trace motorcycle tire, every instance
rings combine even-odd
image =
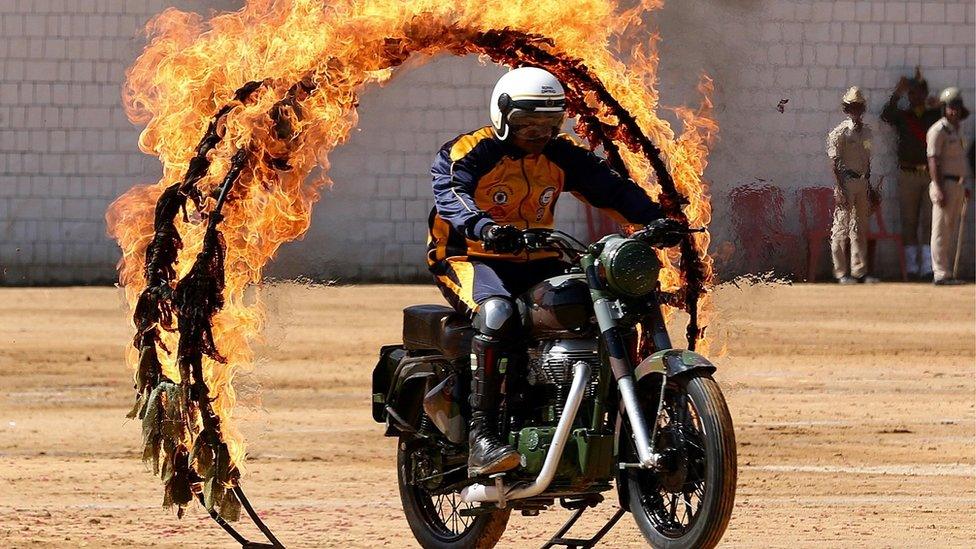
[[[412,440],[406,435],[399,438],[397,457],[398,483],[403,510],[408,524],[416,539],[424,549],[491,549],[496,545],[506,529],[510,515],[511,509],[500,510],[471,517],[462,517],[453,513],[447,518],[434,507],[442,507],[445,502],[450,505],[460,501],[460,494],[456,492],[442,497],[438,506],[438,498],[427,493],[423,488],[408,483],[411,450],[424,441]],[[472,507],[460,502],[461,507]]]
[[[662,525],[660,520],[662,508],[654,505],[664,503],[664,498],[647,486],[656,486],[652,472],[630,469],[625,476],[630,510],[645,539],[655,548],[668,549],[713,548],[719,543],[727,527],[733,509],[737,478],[736,447],[732,419],[718,384],[709,376],[694,376],[681,386],[686,393],[697,414],[701,441],[704,445],[704,489],[699,498],[700,505],[689,528],[680,532],[668,532],[669,525]],[[675,511],[671,511],[669,518],[674,525]],[[676,500],[672,499],[672,510],[680,505]]]

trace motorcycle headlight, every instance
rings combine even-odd
[[[656,285],[660,268],[660,264],[653,248],[648,244],[638,241],[621,237],[617,237],[607,242],[599,258],[604,269],[606,281],[611,290],[619,294],[632,298],[641,297],[652,292]]]

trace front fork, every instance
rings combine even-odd
[[[617,382],[623,410],[629,422],[637,451],[638,462],[637,466],[648,469],[655,468],[661,456],[653,451],[653,441],[645,418],[638,401],[633,365],[617,321],[624,316],[617,301],[608,294],[597,274],[597,269],[592,259],[588,261],[584,260],[584,267],[594,305],[594,310],[604,343],[608,352],[611,369]],[[655,348],[659,350],[672,348],[660,307],[652,307],[651,320],[651,332]]]

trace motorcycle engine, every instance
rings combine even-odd
[[[573,367],[576,362],[581,361],[588,363],[590,367],[590,380],[583,398],[591,398],[596,390],[599,382],[600,362],[598,343],[596,339],[586,338],[582,339],[567,339],[543,341],[528,350],[527,380],[530,385],[538,387],[550,387],[556,401],[549,404],[553,405],[554,419],[558,420],[566,401],[568,391],[572,383]]]

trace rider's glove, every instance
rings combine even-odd
[[[669,218],[662,218],[649,223],[644,230],[645,237],[642,239],[654,246],[665,247],[671,247],[680,244],[688,230],[687,224],[677,220]]]
[[[523,246],[522,231],[511,225],[501,225],[494,223],[490,223],[482,230],[481,237],[486,250],[504,254],[509,254],[516,253],[522,250]]]

